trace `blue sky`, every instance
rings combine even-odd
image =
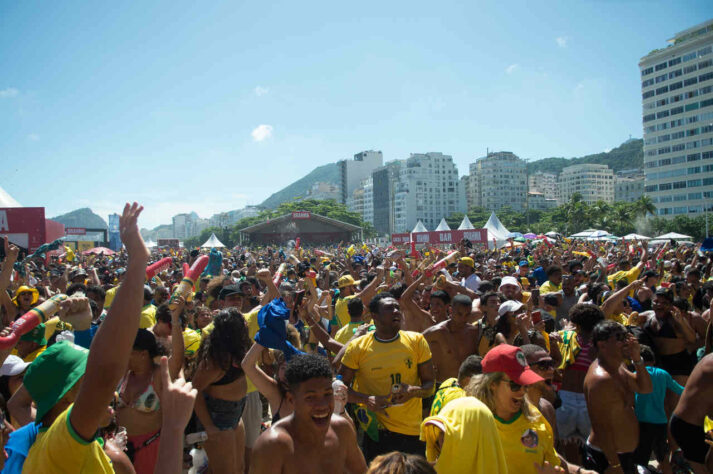
[[[522,157],[575,156],[602,151],[642,134],[638,60],[677,32],[711,18],[710,1],[662,2],[567,1],[437,2],[195,2],[175,1],[127,2],[48,2],[0,0],[0,186],[25,206],[46,206],[48,217],[87,205],[105,218],[127,200],[137,200],[147,207],[141,225],[149,227],[168,222],[173,214],[195,210],[201,216],[258,203],[317,166],[345,158],[365,149],[382,150],[386,160],[406,158],[412,152],[439,151],[453,156],[462,176],[472,161],[489,150],[510,150]]]

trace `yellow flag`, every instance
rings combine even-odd
[[[74,261],[75,257],[75,254],[71,247],[67,246],[64,246],[64,248],[66,252],[66,260],[70,262]]]
[[[346,252],[348,257],[352,257],[356,252],[356,251],[353,244],[348,247],[347,252]]]

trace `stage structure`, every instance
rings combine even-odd
[[[251,244],[283,244],[299,237],[302,244],[323,244],[356,241],[363,241],[363,229],[359,226],[333,219],[306,211],[297,211],[244,228],[239,231],[239,239],[240,245]]]

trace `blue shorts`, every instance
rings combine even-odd
[[[234,430],[237,426],[244,410],[246,399],[244,398],[238,401],[231,401],[215,398],[204,394],[206,405],[212,421],[215,426],[222,431],[227,430]]]

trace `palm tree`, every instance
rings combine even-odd
[[[648,215],[655,215],[656,211],[656,207],[652,200],[650,196],[646,195],[642,195],[638,200],[634,202],[635,208],[637,211],[637,213],[644,217]]]

